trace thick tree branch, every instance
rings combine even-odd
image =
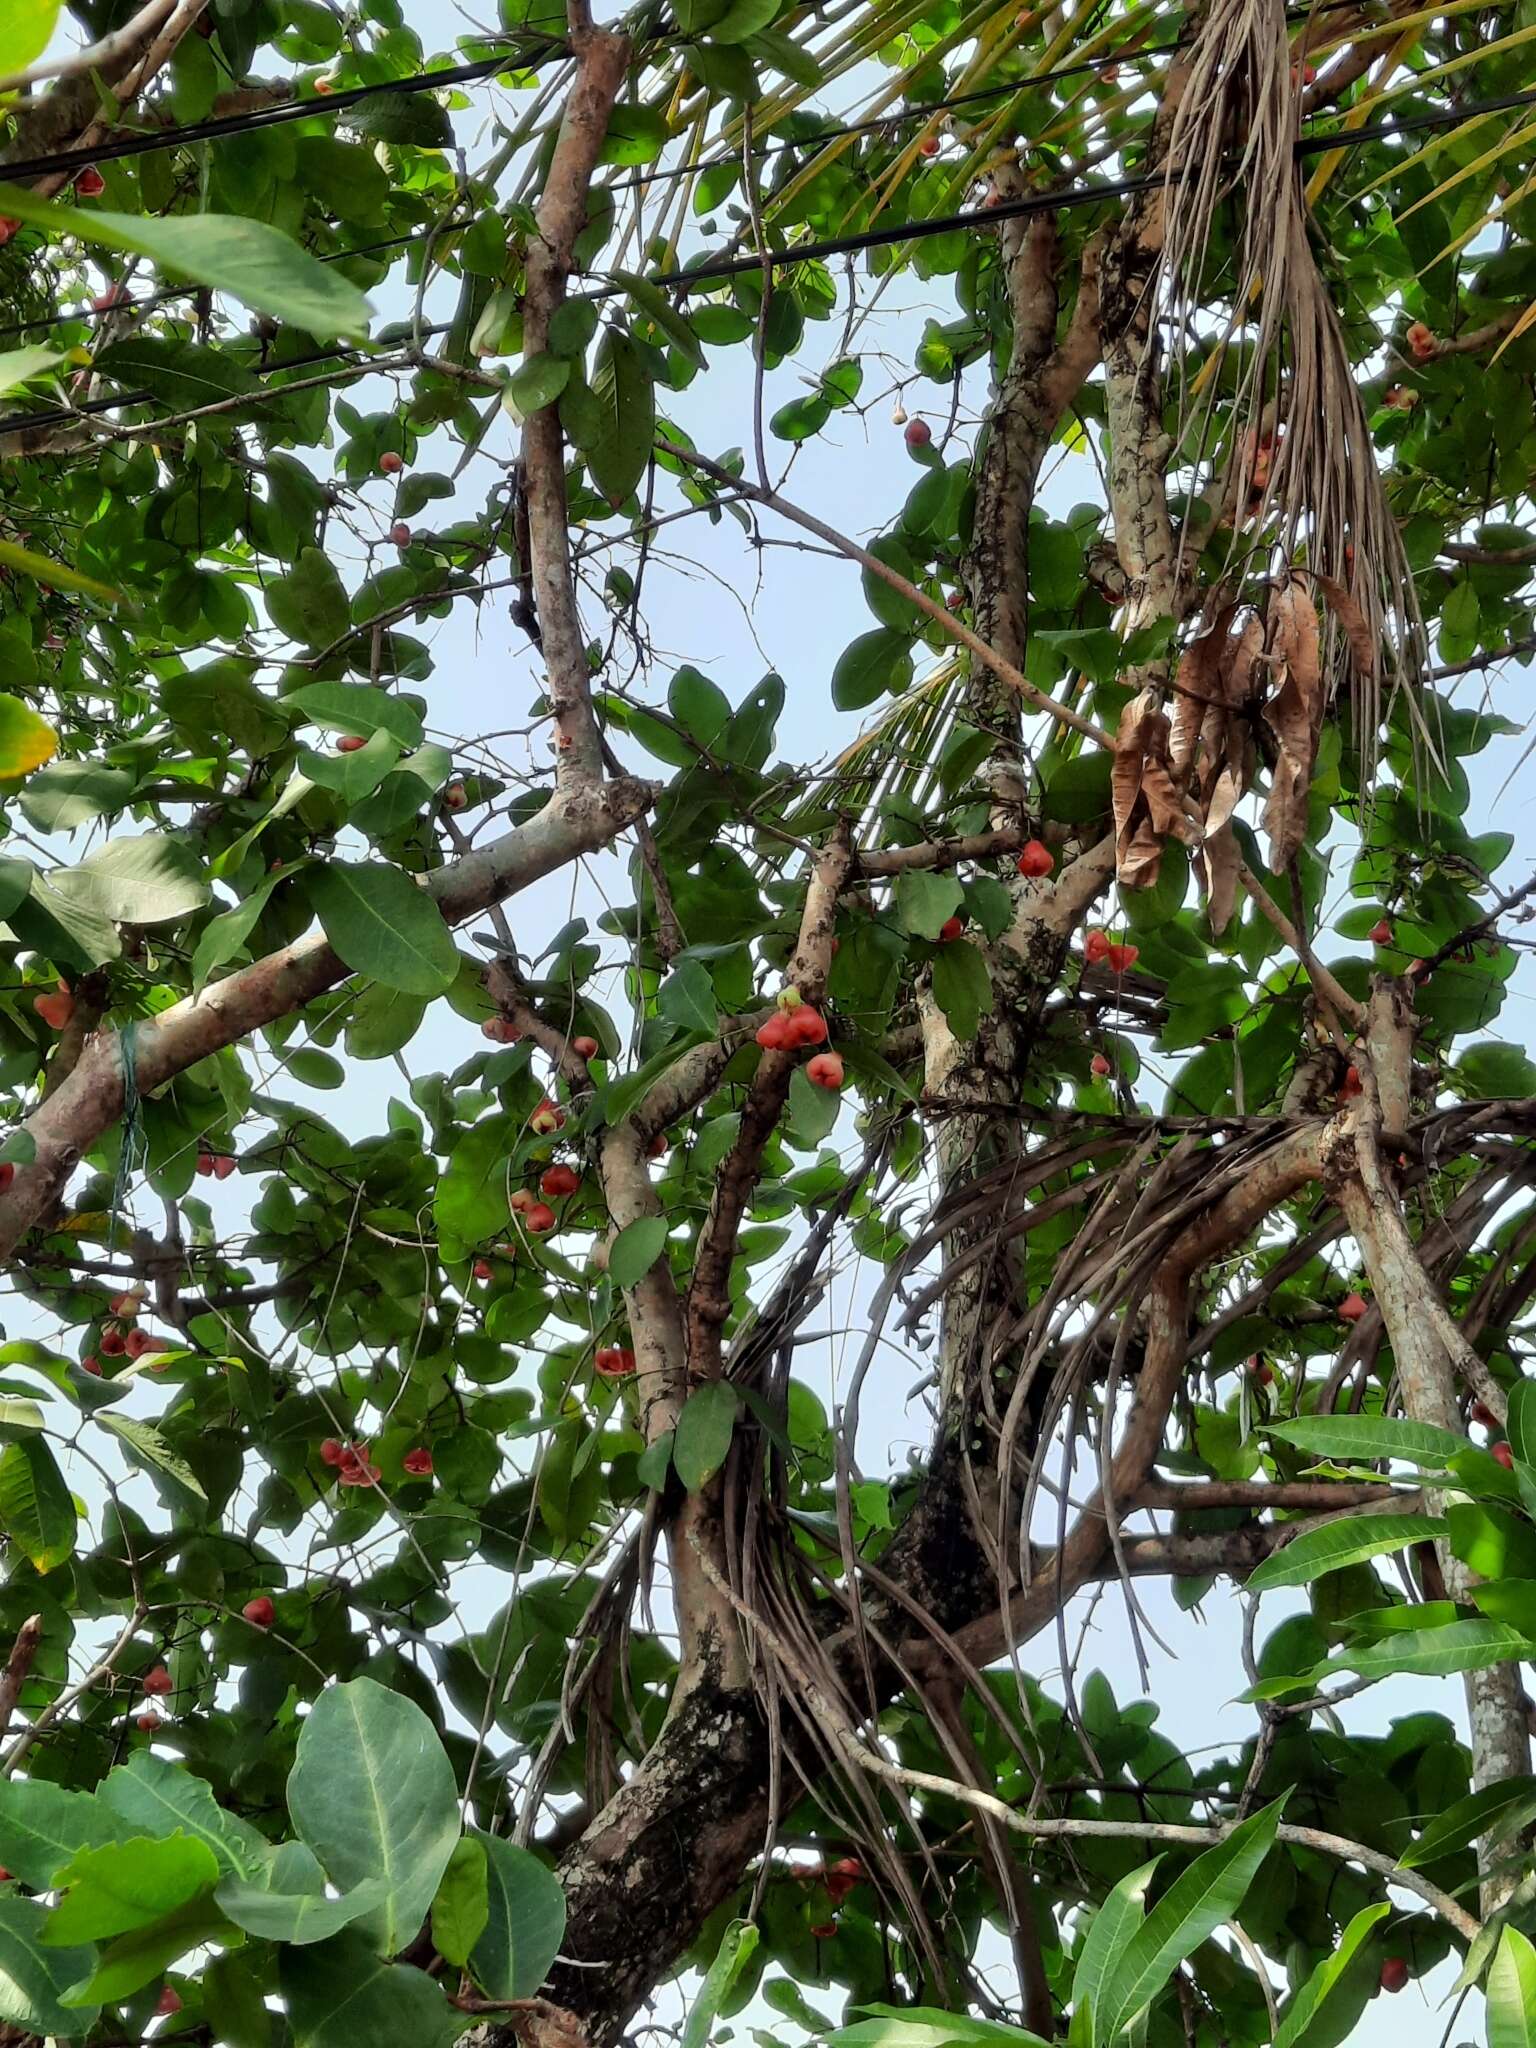
[[[603,774],[602,743],[591,702],[588,664],[571,565],[563,437],[557,406],[550,402],[526,419],[522,440],[533,585],[556,735],[558,788],[596,787]],[[612,107],[627,70],[632,45],[625,35],[589,27],[574,28],[571,39],[578,71],[566,101],[537,216],[537,233],[529,239],[523,307],[525,353],[530,359],[547,350],[551,319],[564,300],[577,238],[586,222],[590,180],[604,141]]]
[[[133,1060],[138,1091],[146,1095],[199,1060],[298,1009],[352,973],[319,933],[263,958],[134,1027]],[[449,924],[457,924],[612,840],[654,800],[654,785],[629,780],[554,799],[519,829],[427,877],[425,886]],[[118,1033],[92,1039],[68,1080],[25,1122],[35,1143],[35,1158],[0,1196],[0,1257],[8,1256],[22,1235],[49,1210],[79,1160],[123,1111],[124,1079]]]

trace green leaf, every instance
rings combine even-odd
[[[94,597],[105,604],[117,604],[120,594],[116,590],[49,557],[9,540],[0,540],[0,567],[11,570],[47,586],[76,591]]]
[[[5,15],[0,21],[0,75],[24,70],[43,55],[53,37],[60,12],[60,0],[7,0]],[[34,2031],[47,2032],[49,2028],[39,2027]]]
[[[227,1876],[215,1891],[215,1902],[228,1919],[257,1938],[302,1946],[328,1940],[362,1918],[387,1911],[390,1890],[383,1879],[368,1879],[332,1899],[325,1891],[325,1874],[315,1856],[304,1843],[290,1842],[279,1845],[253,1877]]]
[[[708,29],[708,40],[723,44],[740,43],[771,26],[781,10],[782,0],[733,0],[724,15]]]
[[[718,1014],[713,983],[701,960],[684,958],[677,961],[658,995],[658,1014],[690,1031],[713,1037],[718,1027]]]
[[[864,2009],[875,2016],[838,2029],[827,2037],[827,2048],[1048,2048],[1036,2034],[1003,2023],[986,2021],[933,2008],[899,2008],[867,2002]]]
[[[147,1926],[213,1889],[220,1876],[219,1863],[207,1843],[179,1832],[161,1839],[135,1838],[81,1851],[57,1873],[56,1882],[63,1895],[48,1919],[42,1938],[51,1947],[100,1940]]]
[[[55,871],[51,879],[56,892],[90,913],[115,922],[151,925],[179,921],[207,903],[211,891],[196,854],[183,841],[168,834],[152,833],[112,840],[73,869]]]
[[[1119,1957],[1144,1920],[1146,1893],[1160,1858],[1156,1856],[1119,1880],[1095,1915],[1079,1954],[1073,1978],[1071,1998],[1075,2009],[1086,2005],[1090,2014],[1087,2033],[1090,2044],[1095,2044],[1099,2038],[1090,2016],[1102,2007],[1105,1983],[1117,1966]]]
[[[614,280],[625,287],[634,306],[653,323],[694,367],[703,370],[707,365],[703,348],[687,319],[652,281],[629,271],[619,270],[610,273]]]
[[[655,433],[655,404],[653,387],[635,342],[619,328],[608,326],[598,345],[590,384],[597,411],[597,429],[591,440],[584,444],[583,452],[594,486],[614,509],[620,507],[636,488],[648,465]]]
[[[347,1022],[345,1043],[348,1054],[357,1059],[368,1060],[386,1057],[404,1048],[414,1037],[424,1017],[427,1005],[424,998],[372,984],[360,993]]]
[[[433,1901],[431,1911],[432,1938],[439,1953],[447,1961],[461,1968],[468,1963],[471,1952],[485,1931],[489,1920],[487,1856],[483,1840],[469,1833],[455,1845]]]
[[[94,1795],[67,1789],[46,1779],[0,1778],[0,1862],[36,1891],[52,1889],[56,1872],[81,1850],[109,1843],[121,1834],[111,1814]]]
[[[1536,1466],[1536,1381],[1521,1379],[1512,1390],[1509,1398],[1507,1438],[1516,1457],[1525,1464]]]
[[[302,712],[308,721],[325,728],[367,738],[378,730],[392,735],[403,748],[420,748],[423,736],[421,713],[410,703],[401,697],[364,685],[353,685],[337,682],[319,682],[304,686],[288,694],[282,702]]]
[[[398,868],[375,863],[332,863],[309,875],[310,898],[329,942],[350,969],[407,994],[431,996],[443,993],[458,978],[458,955],[451,933],[431,897]]]
[[[1171,1885],[1128,1942],[1108,1981],[1100,2010],[1104,2021],[1098,2038],[1109,2042],[1147,2006],[1169,1980],[1177,1966],[1237,1910],[1273,1842],[1284,1800],[1275,1802],[1233,1829],[1225,1839],[1200,1855]]]
[[[267,874],[241,903],[209,920],[200,933],[192,955],[192,976],[194,992],[202,990],[216,969],[244,951],[273,891],[289,877],[285,872]]]
[[[164,217],[126,214],[53,204],[17,186],[0,185],[0,214],[96,245],[144,256],[159,268],[230,294],[252,309],[303,329],[318,339],[365,338],[371,310],[365,297],[339,273],[267,223],[238,215],[207,213]]]
[[[320,650],[343,637],[351,623],[351,605],[337,569],[319,548],[302,548],[290,573],[265,585],[263,596],[267,611],[277,629],[298,644]],[[337,684],[315,684],[292,694],[302,708],[306,698],[318,693],[348,690],[348,686]],[[380,714],[361,729],[368,731],[383,720],[383,706],[397,702],[383,692],[369,692],[378,700]],[[364,691],[358,686],[351,694],[360,699]]]
[[[752,1922],[736,1918],[723,1931],[716,1954],[692,2003],[682,2030],[679,2048],[704,2048],[720,2008],[727,2001],[736,1982],[756,1951],[759,1941],[759,1930]]]
[[[614,1284],[623,1289],[633,1288],[639,1282],[661,1256],[667,1240],[668,1226],[666,1217],[639,1217],[619,1231],[609,1247],[609,1275]]]
[[[606,138],[599,163],[626,166],[634,166],[654,161],[664,147],[668,137],[667,123],[663,115],[652,107],[637,103],[626,103],[613,107],[609,117]]]
[[[186,1766],[175,1764],[143,1749],[106,1775],[97,1796],[100,1807],[115,1826],[118,1837],[136,1836],[165,1837],[179,1832],[205,1843],[225,1873],[248,1874],[263,1867],[269,1845],[254,1826],[219,1806],[210,1785]]]
[[[189,1951],[206,1946],[211,1939],[228,1940],[234,1936],[230,1924],[208,1897],[192,1900],[172,1913],[115,1939],[98,1952],[96,1968],[85,1981],[71,1988],[67,2001],[72,2007],[118,2002],[164,1974],[168,1964]]]
[[[1488,2048],[1536,2048],[1536,1948],[1518,1928],[1506,1924],[1489,1973],[1487,1987]]]
[[[910,685],[914,673],[910,635],[884,626],[858,636],[839,657],[831,678],[832,703],[840,710],[858,710],[877,700],[883,694],[898,695]]]
[[[137,779],[130,771],[90,760],[62,760],[34,775],[19,796],[20,807],[30,823],[42,831],[72,831],[76,826],[122,809],[132,794]]]
[[[724,1381],[712,1381],[690,1393],[677,1419],[673,1451],[673,1464],[689,1493],[699,1490],[723,1464],[730,1447],[739,1407],[736,1390]]]
[[[934,999],[944,1013],[950,1029],[957,1039],[966,1042],[976,1037],[982,1016],[991,1008],[992,992],[990,975],[984,956],[976,946],[961,938],[944,944],[935,955],[932,970]]]
[[[525,359],[511,375],[503,391],[503,405],[517,424],[554,402],[565,389],[571,374],[570,360],[545,352]]]
[[[558,1953],[566,1928],[566,1901],[561,1883],[537,1856],[497,1835],[475,1834],[486,1855],[488,1920],[471,1953],[468,1967],[488,1998],[506,1999],[536,1995]]]
[[[1446,1508],[1452,1553],[1485,1580],[1497,1580],[1512,1576],[1528,1581],[1536,1580],[1536,1532],[1525,1518],[1495,1504],[1456,1502]]]
[[[7,396],[46,371],[65,361],[65,356],[60,352],[40,346],[30,346],[0,353],[0,396]]]
[[[372,140],[417,148],[448,148],[453,144],[454,133],[447,109],[429,92],[381,92],[364,97],[345,110],[341,117],[352,130]]]
[[[931,941],[937,941],[944,924],[960,910],[964,897],[964,887],[954,875],[939,875],[926,870],[914,870],[897,875],[895,887],[895,902],[898,918],[906,931]]]
[[[9,1892],[0,1896],[0,2019],[27,2035],[70,2037],[87,2033],[97,2018],[99,2006],[66,2007],[60,2002],[65,1993],[90,1971],[94,1958],[90,1947],[43,1946],[42,1935],[49,1909]]]
[[[7,778],[27,775],[51,759],[58,749],[58,734],[51,725],[18,698],[0,693],[0,775]]]
[[[1261,1564],[1248,1578],[1249,1591],[1307,1584],[1319,1576],[1445,1533],[1447,1523],[1424,1515],[1382,1513],[1344,1517],[1304,1532]]]
[[[1326,1678],[1346,1669],[1372,1679],[1398,1674],[1437,1676],[1483,1668],[1536,1655],[1536,1648],[1520,1631],[1489,1619],[1457,1621],[1443,1627],[1395,1633],[1379,1642],[1347,1647],[1332,1658],[1317,1677]]]
[[[1517,1827],[1536,1810],[1536,1777],[1525,1775],[1488,1784],[1456,1801],[1428,1822],[1420,1836],[1398,1859],[1404,1868],[1422,1867],[1465,1848],[1503,1821]]]
[[[1403,1418],[1366,1415],[1318,1415],[1267,1426],[1267,1434],[1305,1451],[1343,1462],[1361,1462],[1387,1458],[1399,1459],[1432,1469],[1442,1468],[1450,1457],[1467,1448],[1466,1439],[1449,1430]]]
[[[390,2048],[448,2048],[465,2029],[465,2015],[451,2007],[437,1982],[412,1966],[390,1963],[374,1953],[354,1929],[323,1943],[279,1950],[279,1982],[292,2030],[293,2048]]]
[[[45,1575],[73,1554],[77,1528],[76,1508],[47,1442],[36,1436],[9,1443],[0,1454],[0,1528],[11,1537],[39,1574]]]
[[[1364,1908],[1353,1917],[1340,1938],[1337,1948],[1319,1963],[1288,2005],[1271,2048],[1297,2048],[1321,2006],[1337,1985],[1368,1935],[1392,1910],[1390,1903],[1385,1901]]]
[[[288,1785],[288,1805],[298,1836],[314,1850],[332,1883],[344,1891],[377,1878],[385,1888],[388,1905],[369,1921],[366,1931],[388,1953],[395,1953],[411,1939],[424,1919],[460,1832],[457,1793],[452,1769],[433,1724],[413,1701],[364,1677],[323,1691],[303,1724]]]

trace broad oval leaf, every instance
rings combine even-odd
[[[457,1794],[451,1766],[433,1724],[414,1702],[364,1677],[322,1692],[303,1725],[288,1786],[288,1806],[298,1835],[315,1852],[331,1881],[343,1892],[376,1879],[385,1887],[386,1903],[370,1920],[366,1931],[390,1955],[405,1946],[422,1924],[460,1831]]]

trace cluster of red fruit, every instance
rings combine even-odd
[[[370,1445],[363,1440],[344,1445],[340,1440],[328,1438],[321,1443],[320,1452],[322,1463],[336,1470],[341,1486],[364,1486],[376,1484],[381,1476],[380,1468],[370,1461]]]
[[[1405,338],[1410,353],[1417,362],[1425,362],[1434,358],[1438,352],[1439,344],[1434,333],[1425,323],[1416,321],[1408,327]]]
[[[1087,932],[1084,946],[1085,960],[1088,966],[1105,963],[1115,975],[1122,975],[1134,966],[1139,957],[1139,947],[1127,942],[1113,942],[1101,928]]]
[[[611,1379],[623,1378],[633,1374],[637,1368],[636,1353],[628,1347],[603,1347],[596,1351],[594,1361],[595,1370],[600,1377]]]
[[[199,1150],[196,1161],[196,1173],[202,1177],[213,1177],[220,1180],[228,1179],[236,1170],[238,1162],[235,1156],[230,1154],[218,1154],[205,1150]]]
[[[1478,1400],[1473,1403],[1470,1412],[1470,1420],[1490,1431],[1502,1428],[1498,1418],[1485,1402]],[[1510,1445],[1506,1440],[1499,1439],[1488,1446],[1489,1453],[1505,1470],[1513,1470],[1514,1454]]]
[[[797,988],[790,987],[780,993],[777,1010],[755,1033],[756,1043],[765,1050],[790,1051],[825,1043],[829,1034],[825,1018],[815,1006],[805,1002]],[[806,1064],[806,1076],[813,1084],[831,1090],[838,1090],[844,1085],[845,1069],[841,1056],[833,1050],[815,1056]]]

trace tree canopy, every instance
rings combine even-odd
[[[120,2044],[177,2035],[230,2048],[599,2048],[649,2032],[870,2048],[1332,2048],[1423,1976],[1486,2000],[1488,2048],[1536,2042],[1536,1801],[1524,1667],[1536,1659],[1536,1074],[1518,1019],[1536,878],[1494,810],[1529,784],[1521,664],[1536,650],[1536,48],[1527,0],[969,6],[962,0],[646,0],[621,17],[521,0],[474,26],[407,0],[10,0],[0,24],[0,1239],[10,1283],[0,1374],[0,2040]],[[1198,1752],[1161,1705],[1166,1595],[1183,1610],[1242,1602],[1241,1648],[1202,1682],[1246,1706],[1245,1739]],[[708,557],[742,608],[720,660],[675,660],[682,575]],[[791,616],[819,671],[772,669]]]

